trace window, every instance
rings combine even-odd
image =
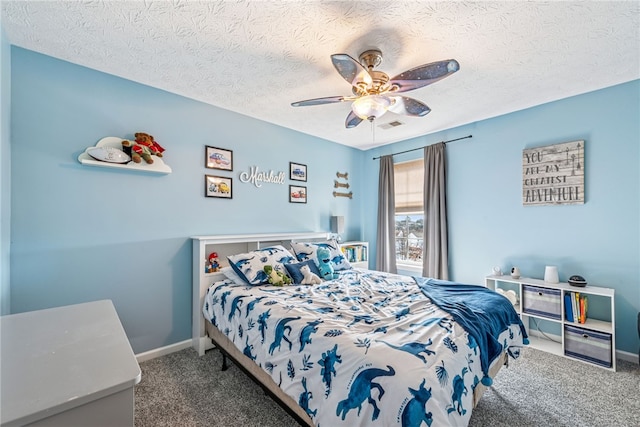
[[[424,222],[423,190],[424,180],[424,159],[394,164],[395,200],[395,225],[396,247],[396,260],[398,264],[421,266],[422,261],[424,230],[423,226]]]

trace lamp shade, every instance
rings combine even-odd
[[[342,216],[332,216],[331,219],[331,232],[333,233],[342,234],[344,231],[344,217]]]
[[[377,118],[386,113],[391,104],[390,98],[380,95],[366,95],[368,96],[363,96],[355,100],[352,104],[352,110],[359,118],[364,119]]]

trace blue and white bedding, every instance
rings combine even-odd
[[[481,346],[486,340],[473,338],[454,318],[426,296],[428,286],[421,286],[411,277],[358,269],[341,271],[339,278],[315,286],[297,285],[284,287],[239,285],[229,280],[214,283],[206,294],[203,315],[228,337],[237,347],[270,375],[276,383],[302,407],[318,427],[349,426],[373,426],[468,425],[473,405],[473,389],[488,374],[481,357]],[[516,314],[514,323],[506,322],[504,330],[488,332],[496,333],[492,345],[516,358],[527,336]]]

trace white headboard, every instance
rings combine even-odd
[[[211,341],[206,338],[204,324],[205,320],[202,311],[205,295],[210,286],[217,281],[224,280],[225,276],[221,273],[205,273],[205,266],[210,252],[217,252],[222,267],[228,265],[226,256],[241,253],[279,244],[290,250],[291,241],[319,241],[326,240],[329,234],[328,232],[301,232],[296,233],[249,234],[235,235],[192,236],[193,277],[192,282],[192,345],[198,352],[200,356],[204,355],[205,350],[212,347]]]

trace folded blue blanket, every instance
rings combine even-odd
[[[452,316],[476,341],[480,349],[481,366],[484,376],[481,381],[484,385],[489,386],[493,383],[489,375],[489,368],[491,364],[503,351],[503,345],[497,340],[500,334],[513,324],[519,324],[524,344],[529,344],[527,333],[517,313],[510,302],[506,298],[487,288],[480,286],[455,283],[455,282],[419,277],[413,277],[423,292],[432,302]]]

